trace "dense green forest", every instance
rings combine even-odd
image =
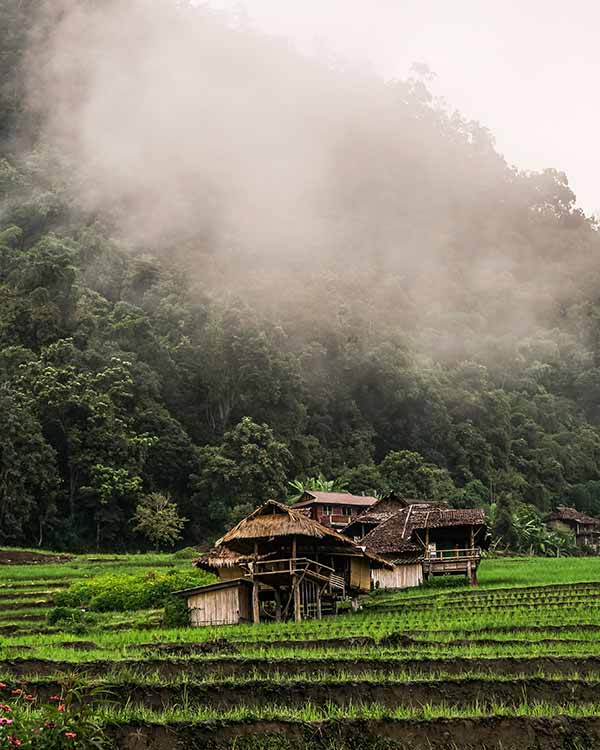
[[[146,220],[116,181],[113,206],[82,201],[82,175],[74,153],[47,129],[49,115],[31,95],[31,71],[37,67],[31,40],[48,39],[61,18],[45,13],[43,0],[4,0],[0,10],[0,543],[108,550],[143,547],[132,520],[140,499],[156,491],[170,496],[187,520],[183,537],[188,544],[209,542],[231,521],[264,500],[292,493],[288,481],[322,475],[357,493],[396,490],[420,497],[444,498],[456,506],[527,503],[544,513],[561,502],[600,515],[600,301],[598,291],[600,237],[595,221],[579,210],[565,175],[558,171],[520,172],[495,151],[492,134],[435,102],[421,79],[387,82],[371,78],[355,87],[356,72],[309,62],[287,48],[271,50],[287,61],[282,71],[305,69],[355,102],[371,91],[370,112],[345,107],[342,127],[327,146],[327,241],[300,248],[292,226],[287,249],[281,223],[267,252],[261,252],[262,234],[241,240],[215,229],[216,211],[160,235],[130,232],[132,224]],[[177,10],[194,24],[221,23],[182,3]]]

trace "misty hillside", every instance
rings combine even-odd
[[[412,496],[443,498],[457,506],[527,505],[545,513],[560,502],[600,515],[600,324],[598,227],[579,208],[563,172],[525,173],[507,163],[494,147],[493,133],[436,102],[421,79],[385,82],[369,71],[301,56],[285,44],[202,8],[142,0],[5,0],[0,6],[0,454],[0,543],[108,549],[140,547],[131,521],[140,498],[152,491],[170,494],[187,520],[186,542],[206,542],[252,506],[289,493],[288,481],[322,475],[355,493],[397,490]]]

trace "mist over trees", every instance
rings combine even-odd
[[[595,221],[581,213],[564,174],[556,170],[525,174],[505,163],[487,130],[438,105],[421,80],[385,82],[370,74],[303,58],[283,45],[180,2],[154,16],[155,2],[6,0],[0,7],[0,460],[0,543],[114,550],[144,545],[133,520],[142,499],[156,493],[168,497],[185,523],[185,543],[207,542],[262,501],[294,493],[288,482],[321,476],[360,494],[396,490],[417,497],[444,499],[457,506],[529,504],[542,513],[561,503],[600,515],[600,363],[599,236]],[[95,51],[107,41],[125,72],[114,90],[106,88],[115,67],[94,69]],[[196,75],[188,68],[197,38],[215,39]],[[124,90],[145,119],[129,120]],[[235,66],[219,67],[232,48],[238,55]],[[130,67],[124,55],[137,39]],[[184,114],[190,127],[176,136]]]

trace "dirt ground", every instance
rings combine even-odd
[[[0,550],[0,565],[27,565],[46,564],[65,563],[71,560],[73,556],[60,554],[45,554],[26,551],[18,551],[14,550],[4,551]]]
[[[152,727],[142,725],[114,728],[113,732],[119,748],[125,750],[262,750],[383,750],[591,750],[600,746],[600,718],[572,719],[559,716],[554,718],[502,717],[478,719],[441,719],[426,721],[392,720],[354,720],[332,721],[310,724],[280,721],[262,721],[241,723],[213,722],[201,725],[175,725]]]

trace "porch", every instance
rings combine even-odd
[[[473,585],[477,584],[476,571],[481,559],[481,548],[477,547],[470,547],[468,548],[432,549],[422,558],[423,572],[425,579],[428,580],[435,575],[454,574],[465,574]]]

